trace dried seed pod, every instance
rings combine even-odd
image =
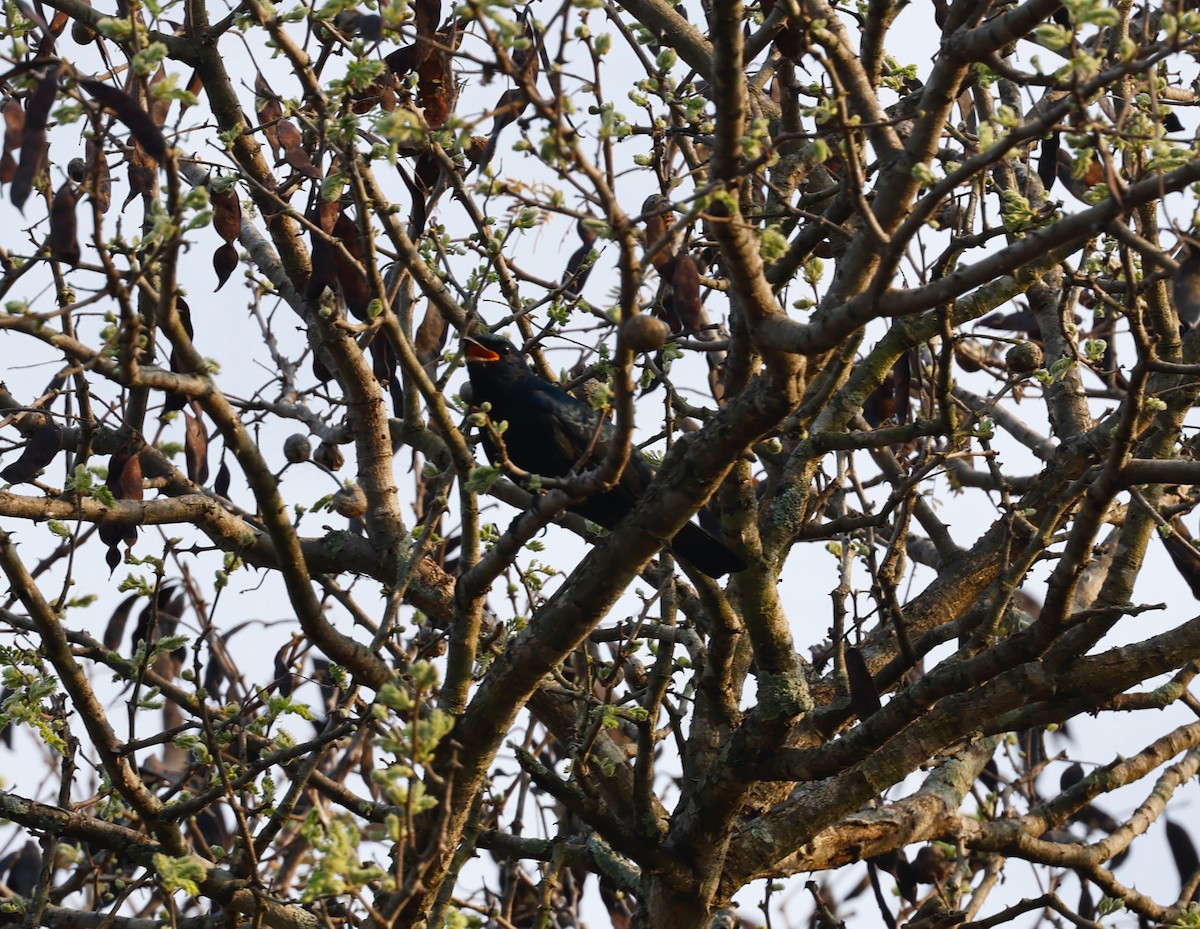
[[[95,31],[81,21],[76,20],[72,23],[71,32],[72,39],[79,45],[84,46],[93,42],[97,35]]]
[[[0,471],[0,478],[9,483],[19,483],[31,480],[54,460],[62,446],[62,430],[54,421],[47,418],[46,423],[32,433],[19,459]]]
[[[213,257],[213,266],[218,278],[218,283],[214,291],[220,291],[238,265],[239,256],[236,248],[229,243],[224,243],[215,250]]]
[[[119,489],[118,498],[128,500],[142,500],[144,495],[143,472],[140,455],[136,453],[129,456],[122,469],[119,478]]]
[[[7,100],[2,109],[3,116],[5,123],[4,150],[6,154],[19,151],[22,143],[25,124],[25,113],[18,98],[13,97]]]
[[[120,121],[127,127],[135,140],[153,160],[161,163],[165,157],[167,146],[165,138],[152,116],[143,109],[133,97],[123,91],[99,81],[84,78],[78,81],[79,85],[104,107],[112,110]]]
[[[425,315],[414,336],[414,346],[418,359],[422,365],[432,372],[432,366],[438,360],[445,345],[449,329],[448,322],[440,309],[430,302],[427,307]]]
[[[320,176],[309,154],[303,147],[303,137],[301,132],[290,120],[281,120],[275,124],[275,132],[280,146],[283,150],[283,161],[300,173],[309,178],[316,179]]]
[[[25,111],[24,124],[21,140],[21,155],[19,164],[13,177],[9,194],[11,202],[23,212],[23,206],[33,188],[34,179],[44,166],[47,149],[46,127],[49,114],[57,94],[60,65],[56,62],[50,66],[31,94]]]
[[[278,121],[282,119],[283,113],[282,105],[261,74],[257,73],[255,81],[256,107],[256,116],[275,158],[279,159],[282,146],[278,138],[277,127]]]
[[[208,439],[207,433],[200,418],[192,415],[185,410],[184,414],[185,426],[185,452],[188,475],[191,480],[198,484],[204,484],[208,476],[208,465],[207,461]]]
[[[229,492],[231,481],[231,473],[226,461],[222,458],[213,487],[216,494],[221,497],[229,500]]]
[[[1042,349],[1036,343],[1026,342],[1012,347],[1006,354],[1005,359],[1010,371],[1019,375],[1029,375],[1043,366],[1044,356]]]
[[[345,458],[337,444],[326,441],[322,441],[318,446],[313,456],[315,462],[333,472],[339,471],[345,465]]]
[[[882,706],[877,688],[862,653],[857,648],[847,647],[845,651],[845,668],[849,682],[851,708],[862,722],[880,710]]]
[[[156,98],[152,92],[154,87],[166,79],[167,75],[164,67],[161,63],[149,83],[151,105],[150,114],[155,124],[160,127],[164,126],[170,110],[172,100],[171,96],[166,95]]]
[[[293,463],[308,461],[312,453],[311,446],[308,436],[298,433],[289,436],[284,443],[284,454],[288,462]]]
[[[670,292],[664,302],[664,314],[673,331],[698,331],[708,324],[707,316],[700,298],[700,283],[699,268],[694,258],[689,255],[684,254],[677,257],[667,269],[671,285]]]
[[[213,225],[219,235],[223,238],[225,242],[231,244],[237,240],[241,230],[241,209],[235,186],[222,191],[213,191],[210,196],[213,209]]]
[[[122,206],[122,211],[136,196],[144,194],[152,196],[156,179],[156,174],[153,160],[139,145],[135,144],[128,162],[128,178],[130,186],[130,192]]]
[[[77,220],[76,213],[77,195],[72,183],[68,180],[60,187],[52,201],[49,220],[50,229],[49,238],[51,253],[56,259],[68,263],[73,267],[78,265],[81,255],[77,234]]]
[[[366,279],[362,263],[365,253],[365,247],[362,234],[357,223],[344,213],[340,213],[334,225],[333,234],[343,245],[353,260],[348,260],[336,251],[332,251],[332,260],[336,269],[337,279],[348,310],[359,320],[366,321],[369,315],[368,308],[371,301],[371,292]]]
[[[621,333],[628,347],[635,352],[652,352],[662,348],[670,332],[668,325],[662,320],[640,313],[625,320],[621,327]]]
[[[107,161],[100,143],[96,138],[88,140],[86,147],[86,167],[88,175],[86,188],[90,196],[102,213],[106,213],[111,205],[111,179]]]
[[[335,512],[349,519],[360,517],[367,511],[367,501],[364,491],[356,484],[348,484],[336,491],[331,500],[331,505]]]

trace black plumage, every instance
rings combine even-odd
[[[502,440],[510,460],[525,471],[557,479],[601,464],[615,431],[611,424],[601,423],[599,413],[560,388],[548,382],[531,371],[513,345],[504,338],[492,335],[480,335],[463,341],[474,404],[489,403],[491,420],[508,424]],[[613,529],[635,507],[655,475],[642,456],[634,451],[615,488],[580,501],[569,509],[606,528]],[[671,551],[704,574],[714,578],[746,569],[745,563],[723,543],[695,524],[687,523],[672,540]],[[499,457],[495,443],[485,433],[484,446],[490,460],[496,462]]]

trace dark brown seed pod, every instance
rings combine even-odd
[[[0,478],[9,483],[19,483],[32,480],[41,470],[50,465],[61,449],[62,445],[62,429],[54,422],[48,419],[45,424],[32,433],[20,457],[0,472]]]
[[[111,179],[106,157],[99,141],[95,139],[89,139],[86,146],[86,154],[87,168],[86,189],[93,201],[102,213],[106,213],[111,205]]]
[[[49,240],[52,255],[58,260],[68,263],[73,267],[78,265],[81,256],[81,252],[77,236],[77,220],[76,213],[77,195],[72,183],[68,180],[57,191],[52,202],[49,219],[50,229]]]
[[[858,649],[848,646],[845,650],[845,668],[849,682],[851,707],[862,722],[881,709],[881,701],[870,671],[862,654]]]
[[[104,107],[113,111],[120,122],[124,124],[141,147],[156,161],[161,163],[165,157],[167,145],[161,130],[151,115],[144,110],[133,97],[123,91],[99,81],[84,78],[79,80],[79,85]]]
[[[44,166],[47,148],[46,127],[49,114],[57,94],[59,66],[57,62],[48,68],[46,74],[38,83],[30,97],[26,108],[21,141],[21,154],[20,161],[11,183],[10,201],[23,212],[23,206],[33,188],[34,179]]]
[[[128,178],[130,186],[130,192],[123,204],[122,209],[130,203],[138,195],[152,195],[156,178],[153,160],[139,145],[135,144],[128,162]]]
[[[422,321],[415,334],[414,345],[418,358],[422,365],[430,368],[439,357],[445,345],[449,329],[447,321],[440,309],[430,302]]]
[[[698,265],[690,255],[680,255],[675,261],[672,269],[671,280],[673,313],[683,330],[698,331],[707,324],[707,318],[700,297],[700,281]]]
[[[218,496],[228,499],[229,492],[231,481],[231,472],[223,458],[219,466],[213,489]]]
[[[227,281],[237,266],[239,258],[238,251],[232,244],[224,243],[215,250],[213,257],[213,266],[218,278],[218,283],[214,291],[219,291]]]

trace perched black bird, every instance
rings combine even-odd
[[[568,477],[576,467],[594,467],[604,459],[615,429],[609,424],[601,424],[598,412],[532,372],[509,340],[493,335],[480,335],[463,340],[474,404],[491,403],[490,419],[508,424],[502,438],[510,461],[524,470],[547,477]],[[654,477],[653,470],[635,450],[615,487],[605,493],[594,495],[571,507],[572,511],[611,530],[633,509]],[[672,552],[711,578],[746,569],[743,560],[699,526],[687,523],[671,542]],[[484,447],[493,463],[500,457],[494,442],[485,434]]]

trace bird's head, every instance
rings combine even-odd
[[[484,402],[502,403],[515,386],[529,380],[532,375],[521,354],[513,344],[503,337],[490,334],[471,335],[463,339],[463,353],[471,388],[469,401],[477,405]]]
[[[480,334],[464,338],[463,347],[466,363],[470,366],[481,366],[492,365],[505,359],[516,356],[516,350],[512,343],[503,337],[491,334]]]

